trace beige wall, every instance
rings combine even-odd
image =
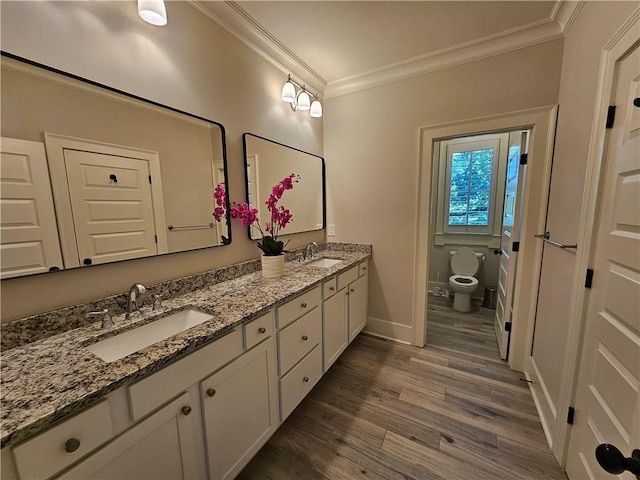
[[[352,94],[324,100],[325,138],[324,149],[327,168],[328,203],[328,224],[335,224],[337,241],[372,242],[374,254],[369,282],[369,316],[380,321],[397,323],[405,340],[410,338],[411,319],[418,193],[419,127],[553,104],[557,102],[563,40],[557,40]]]
[[[184,2],[167,2],[169,24],[162,29],[146,24],[138,17],[135,2],[3,2],[1,6],[1,41],[3,50],[222,123],[226,129],[231,201],[243,202],[245,197],[242,144],[242,132],[252,132],[318,155],[322,155],[322,121],[294,111],[279,98],[285,75],[222,28]],[[1,281],[3,321],[124,291],[134,282],[152,283],[259,257],[259,249],[247,238],[246,229],[238,224],[233,224],[233,245],[120,263]],[[324,239],[324,231],[295,235],[290,246],[295,247]]]

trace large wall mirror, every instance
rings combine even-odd
[[[6,278],[230,244],[230,232],[225,215],[213,215],[217,208],[227,209],[228,189],[224,130],[221,124],[145,100],[2,52],[1,61],[1,102],[0,219],[0,259],[2,278]]]
[[[293,215],[291,224],[281,233],[290,234],[324,229],[325,223],[325,190],[324,159],[320,157],[250,133],[245,133],[243,137],[244,144],[247,202],[253,207],[258,209],[258,217],[263,223],[270,218],[265,203],[274,185],[288,175],[293,173],[299,176],[299,182],[295,184],[293,190],[286,191],[280,203],[290,209]],[[260,233],[254,229],[250,229],[249,234],[252,239],[260,239]]]

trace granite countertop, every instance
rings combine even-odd
[[[125,321],[123,314],[115,317],[115,326],[108,329],[100,329],[100,322],[72,330],[1,353],[1,386],[2,390],[0,436],[1,447],[11,445],[46,428],[58,420],[93,403],[112,391],[141,378],[217,339],[304,291],[320,283],[326,278],[346,270],[369,256],[370,251],[337,251],[325,250],[321,256],[345,260],[330,268],[318,268],[294,261],[285,263],[285,276],[275,280],[263,279],[259,271],[163,301],[162,312],[152,312],[145,306],[141,318]],[[92,343],[189,307],[211,314],[213,319],[116,361],[107,364],[85,348]]]

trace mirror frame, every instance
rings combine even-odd
[[[83,77],[13,54],[4,50],[0,50],[0,60],[7,58],[69,78],[109,92],[124,96],[133,100],[201,121],[220,127],[223,168],[225,179],[225,193],[226,211],[229,212],[230,204],[227,151],[226,140],[226,130],[222,123],[163,104]],[[159,253],[154,255],[115,261],[93,265],[66,268],[2,279],[3,281],[73,270],[77,270],[92,266],[108,265],[153,258],[169,255],[228,246],[232,241],[232,230],[229,216],[226,216],[227,234],[227,241],[220,245],[199,247],[172,252]]]
[[[245,192],[245,202],[249,205],[249,189],[248,166],[247,137],[252,137],[272,143],[319,159],[321,163],[322,180],[322,228],[298,231],[290,233],[282,232],[278,235],[284,235],[284,236],[315,231],[326,230],[326,174],[325,161],[324,157],[304,151],[300,149],[272,140],[250,132],[245,132],[243,135],[243,149]],[[251,237],[251,227],[247,227],[248,238],[252,241],[260,240]]]

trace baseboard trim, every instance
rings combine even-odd
[[[412,327],[407,325],[400,324],[368,316],[366,325],[362,332],[372,335],[406,344],[411,344],[412,336]]]

